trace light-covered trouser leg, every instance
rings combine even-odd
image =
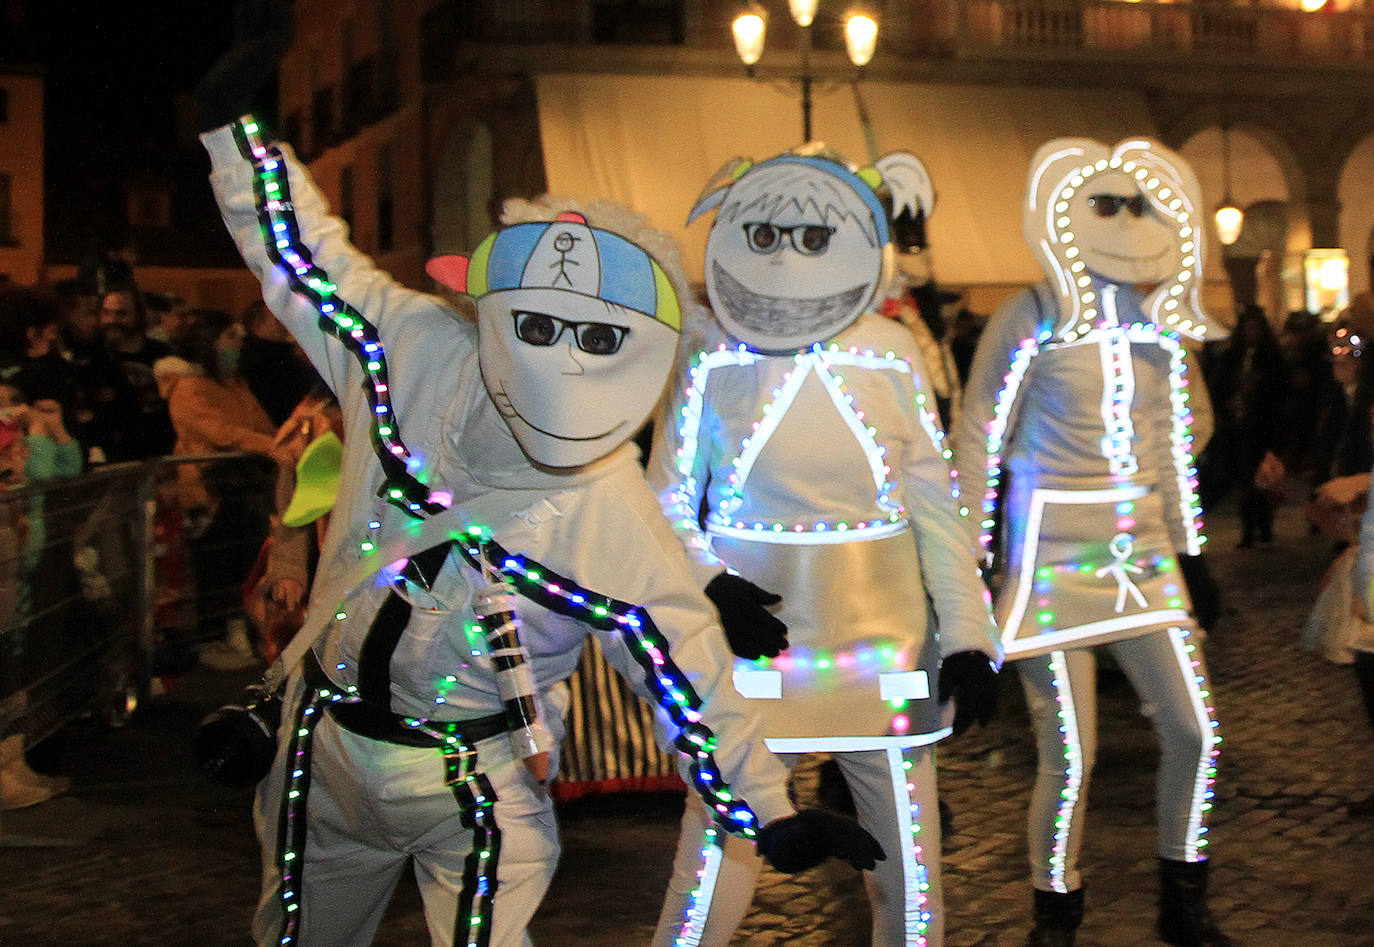
[[[858,819],[879,841],[888,857],[864,877],[874,911],[874,945],[926,945],[936,947],[943,942],[939,867],[940,837],[933,747],[833,753],[854,795]],[[711,947],[727,944],[748,911],[762,863],[750,842],[716,831],[724,849],[702,843],[710,823],[703,805],[689,794],[671,880],[653,943],[655,947],[702,944]],[[779,754],[780,759],[790,770],[801,757],[796,754]]]
[[[705,945],[709,947],[722,947],[728,943],[750,908],[757,880],[764,864],[753,843],[716,827],[700,797],[688,790],[672,872],[652,945],[658,947]]]
[[[1196,632],[1185,626],[1113,643],[1109,647],[1140,698],[1143,713],[1151,720],[1162,750],[1156,786],[1158,850],[1161,857],[1179,861],[1199,861],[1207,859],[1207,815],[1211,808],[1218,742],[1206,668]]]
[[[262,889],[252,929],[258,947],[365,947],[370,944],[405,865],[405,853],[392,848],[363,795],[361,775],[350,770],[338,727],[322,711],[326,701],[311,691],[303,708],[300,682],[293,679],[292,698],[286,704],[275,765],[258,788],[254,816],[262,858]]]
[[[855,802],[858,821],[879,841],[887,858],[864,876],[873,915],[872,943],[878,947],[939,947],[943,942],[943,916],[940,875],[941,846],[934,746],[843,752],[831,754],[844,774]]]
[[[1023,659],[1017,663],[1037,741],[1038,763],[1028,813],[1028,844],[1032,883],[1039,890],[1065,892],[1077,890],[1083,884],[1077,866],[1086,812],[1087,791],[1096,753],[1096,662],[1090,649],[1076,649]]]
[[[527,943],[524,931],[554,872],[559,851],[550,801],[537,788],[523,765],[510,759],[509,743],[502,736],[478,744],[478,757],[464,756],[461,766],[438,750],[398,746],[357,736],[319,712],[306,716],[301,739],[282,739],[277,764],[259,789],[256,816],[264,866],[262,894],[253,928],[259,947],[361,947],[370,944],[408,857],[413,854],[432,942],[443,947],[454,944],[460,904],[477,907],[499,887],[488,917],[479,926],[461,924],[459,943],[469,943],[469,928],[478,932],[478,943],[502,947]]]
[[[560,853],[557,828],[551,797],[537,782],[522,761],[513,758],[509,739],[504,734],[477,744],[477,767],[464,769],[462,762],[450,758],[449,799],[459,799],[459,819],[451,813],[415,826],[416,838],[408,847],[423,900],[432,947],[463,947],[471,942],[486,947],[513,947],[530,943],[526,930],[554,875]],[[491,899],[491,912],[484,918],[481,911],[483,896]]]

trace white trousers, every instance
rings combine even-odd
[[[944,936],[940,886],[940,828],[937,801],[934,747],[925,747],[833,753],[855,799],[858,822],[878,839],[887,857],[864,876],[873,914],[873,944],[891,947],[898,945],[940,945]],[[702,803],[689,793],[683,818],[673,870],[653,943],[654,947],[727,944],[749,909],[762,863],[753,843],[714,828]],[[799,754],[778,754],[790,771],[801,758]]]
[[[398,745],[360,736],[337,725],[313,691],[283,715],[295,725],[282,727],[275,767],[258,788],[254,820],[262,852],[263,884],[252,931],[259,947],[363,947],[370,944],[408,859],[412,859],[433,946],[472,945],[488,947],[529,944],[526,929],[554,874],[560,850],[552,802],[522,763],[513,758],[506,734],[479,742],[464,755]]]
[[[1109,650],[1132,684],[1160,742],[1161,755],[1156,788],[1156,818],[1160,856],[1179,861],[1206,860],[1206,819],[1213,795],[1217,738],[1205,663],[1195,635],[1189,628],[1173,628],[1099,646]],[[1097,748],[1096,667],[1095,648],[1058,651],[1017,662],[1037,739],[1038,767],[1029,810],[1028,840],[1033,885],[1043,891],[1074,891],[1083,884],[1077,866],[1086,812],[1087,793]]]

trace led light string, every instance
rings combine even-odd
[[[1186,356],[1186,350],[1175,332],[1160,332],[1158,342],[1170,355],[1170,400],[1172,408],[1171,450],[1179,499],[1179,508],[1186,535],[1186,547],[1189,555],[1199,555],[1206,540],[1203,530],[1202,509],[1198,496],[1199,481],[1192,448],[1195,441],[1190,429],[1194,419],[1189,402]]]
[[[674,947],[698,947],[702,940],[723,857],[719,830],[709,825],[705,831],[700,855],[702,860],[696,873],[697,885],[690,893],[683,924],[673,942]]]
[[[1142,142],[1134,141],[1118,146],[1118,153],[1070,171],[1055,192],[1054,200],[1046,208],[1047,231],[1052,241],[1060,245],[1063,257],[1069,261],[1067,278],[1076,288],[1067,296],[1074,309],[1057,334],[1063,341],[1070,342],[1087,333],[1098,320],[1097,297],[1068,215],[1071,198],[1093,178],[1108,172],[1122,172],[1131,177],[1156,210],[1177,228],[1181,256],[1179,270],[1166,279],[1163,286],[1151,294],[1152,304],[1148,315],[1155,324],[1174,328],[1199,338],[1205,335],[1208,327],[1202,322],[1180,315],[1180,302],[1186,294],[1194,312],[1202,312],[1197,302],[1201,270],[1196,231],[1192,224],[1192,204],[1180,186],[1161,177],[1168,173],[1161,169],[1155,172],[1144,162],[1123,157],[1119,152],[1126,146],[1138,147]]]
[[[445,754],[445,778],[459,804],[461,825],[473,831],[472,849],[465,858],[461,893],[455,917],[454,943],[475,947],[487,947],[491,937],[502,835],[494,816],[497,794],[486,776],[476,771],[476,752],[465,744],[460,750]]]
[[[345,697],[330,686],[311,687],[304,696],[296,727],[288,744],[287,757],[289,761],[278,827],[277,866],[281,878],[277,896],[283,915],[279,943],[285,947],[294,947],[300,934],[301,912],[301,890],[307,832],[306,807],[310,778],[314,731],[322,716],[322,710],[328,703],[341,700]]]
[[[992,531],[995,527],[998,492],[1002,471],[1002,451],[1013,405],[1033,355],[1038,354],[1041,342],[1048,340],[1049,332],[1043,332],[1040,337],[1024,339],[1011,354],[1009,366],[994,405],[993,414],[987,425],[985,452],[985,483],[981,507],[982,513],[980,543],[985,551],[990,551],[993,538]]]
[[[498,544],[483,527],[470,526],[455,547],[473,565],[485,558],[520,594],[547,609],[603,631],[616,632],[626,640],[627,649],[645,674],[645,682],[678,731],[674,745],[692,760],[690,768],[698,792],[712,810],[716,821],[728,830],[754,839],[758,830],[757,817],[744,801],[738,799],[725,781],[713,754],[717,738],[702,721],[700,697],[669,655],[668,645],[649,615],[638,607],[584,588],[520,554],[511,554]]]
[[[1062,893],[1068,892],[1066,877],[1068,852],[1074,815],[1079,799],[1083,776],[1082,748],[1065,651],[1053,651],[1048,664],[1058,708],[1056,714],[1060,721],[1059,732],[1063,734],[1064,784],[1059,796],[1054,821],[1055,828],[1049,865],[1052,890]]]
[[[856,667],[864,668],[875,663],[881,668],[906,668],[907,653],[890,644],[876,645],[865,645],[839,652],[833,652],[806,648],[798,645],[789,647],[785,652],[774,658],[762,657],[756,659],[751,663],[762,669],[772,669],[788,672],[813,670],[819,672],[841,671]]]
[[[1101,403],[1101,410],[1105,432],[1101,442],[1101,450],[1108,463],[1110,474],[1116,479],[1125,479],[1139,472],[1138,461],[1132,449],[1135,432],[1130,412],[1135,393],[1135,381],[1129,336],[1119,325],[1115,304],[1117,286],[1109,284],[1103,288],[1104,327],[1096,332],[1104,380]]]
[[[828,543],[877,538],[907,529],[905,508],[892,499],[893,485],[886,447],[877,442],[878,431],[868,423],[853,394],[832,367],[852,367],[864,370],[888,370],[915,376],[911,361],[891,351],[880,354],[854,346],[844,350],[835,342],[826,347],[818,343],[793,357],[793,365],[773,390],[750,434],[743,438],[715,508],[708,514],[709,532],[771,542],[802,544]],[[732,517],[744,501],[743,488],[753,466],[810,374],[815,374],[863,451],[874,480],[876,506],[887,515],[860,522],[771,523],[749,522]],[[732,349],[723,344],[714,352],[701,352],[695,357],[679,414],[676,465],[682,479],[670,488],[669,516],[686,535],[692,548],[714,558],[697,521],[701,486],[694,469],[699,455],[705,392],[710,372],[723,367],[749,367],[767,357],[742,345]],[[923,390],[915,396],[919,421],[938,454],[945,460],[952,498],[958,499],[957,472],[948,468],[951,456]]]
[[[1208,846],[1206,815],[1213,807],[1214,789],[1217,773],[1217,759],[1222,738],[1217,732],[1218,724],[1211,701],[1212,696],[1206,676],[1202,671],[1196,644],[1189,640],[1192,636],[1191,630],[1183,627],[1169,628],[1170,640],[1195,712],[1201,738],[1201,749],[1190,804],[1188,823],[1185,836],[1185,861],[1206,860],[1204,849]]]
[[[914,765],[901,748],[889,748],[887,752],[889,769],[899,822],[898,830],[910,836],[909,845],[902,850],[904,891],[904,942],[915,947],[926,947],[928,940],[926,936],[933,916],[929,908],[929,870],[926,864],[924,844],[922,839],[921,808],[915,797],[916,787],[911,774]],[[900,808],[902,799],[906,800],[905,812]]]
[[[679,730],[675,743],[692,761],[690,768],[699,791],[723,827],[751,838],[757,835],[757,816],[733,793],[714,760],[715,735],[701,721],[701,700],[667,653],[667,643],[649,617],[635,606],[589,592],[522,556],[506,553],[482,527],[470,527],[457,548],[474,567],[485,556],[522,595],[551,610],[605,631],[617,631],[632,640],[631,653],[644,671],[646,683]],[[411,456],[400,439],[389,395],[384,351],[376,328],[334,293],[337,288],[314,263],[301,238],[280,150],[263,144],[258,123],[248,117],[235,124],[234,131],[242,155],[255,166],[254,187],[268,255],[284,273],[295,292],[312,302],[321,314],[320,327],[333,333],[361,361],[371,383],[367,394],[373,411],[373,443],[388,480],[383,495],[406,512],[417,518],[447,509],[446,498],[432,493],[409,472]],[[342,621],[348,616],[341,608],[335,618]],[[427,722],[416,718],[415,726],[424,727]],[[380,528],[380,521],[373,520],[369,528]]]
[[[385,356],[377,329],[336,293],[338,288],[323,269],[315,265],[299,231],[284,161],[279,148],[264,143],[258,121],[244,117],[232,127],[242,156],[253,165],[255,196],[267,254],[296,294],[306,299],[319,312],[321,328],[332,333],[361,364],[368,382],[364,388],[372,413],[371,434],[375,451],[386,478],[382,494],[388,502],[416,518],[440,511],[447,506],[411,473],[411,467],[419,466],[402,441],[395,421]]]

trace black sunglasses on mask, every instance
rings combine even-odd
[[[1147,205],[1144,196],[1138,193],[1130,197],[1108,194],[1091,195],[1088,199],[1088,204],[1095,212],[1097,216],[1107,218],[1115,216],[1123,207],[1134,217],[1139,218],[1144,215]]]

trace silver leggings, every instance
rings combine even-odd
[[[1197,634],[1190,626],[1154,632],[1104,645],[1131,681],[1162,748],[1156,788],[1156,821],[1160,856],[1174,860],[1199,861],[1206,859],[1206,819],[1213,795],[1217,734],[1206,668]],[[1077,867],[1089,784],[1097,749],[1096,649],[1061,650],[1018,662],[1037,739],[1039,762],[1029,810],[1028,839],[1033,885],[1041,890],[1067,892],[1083,885]]]

